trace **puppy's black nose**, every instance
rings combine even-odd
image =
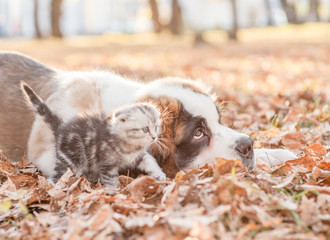
[[[253,145],[254,141],[252,138],[245,136],[243,137],[242,137],[236,141],[236,145],[235,149],[239,154],[242,157],[247,160],[252,159],[253,155]]]

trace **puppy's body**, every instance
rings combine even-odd
[[[211,162],[217,157],[232,159],[241,159],[242,163],[251,169],[256,165],[255,156],[253,148],[253,140],[244,134],[238,133],[220,124],[220,112],[215,103],[214,98],[204,86],[193,81],[174,78],[160,79],[147,84],[138,83],[109,72],[62,72],[55,70],[46,76],[45,84],[34,87],[39,82],[44,82],[39,78],[34,79],[26,75],[35,75],[35,65],[39,66],[37,62],[24,72],[22,79],[27,79],[27,83],[33,87],[38,92],[42,93],[45,86],[50,88],[51,93],[46,102],[49,107],[66,121],[79,114],[92,112],[97,113],[103,111],[108,114],[119,106],[136,102],[151,102],[162,111],[162,133],[159,138],[162,143],[162,148],[151,147],[150,152],[156,159],[168,177],[173,177],[178,170],[188,170],[199,167]],[[33,124],[28,143],[28,159],[41,169],[48,169],[56,166],[51,159],[55,159],[54,139],[49,129],[38,116]],[[0,55],[0,71],[7,71],[9,64],[14,72],[16,62],[10,64],[10,58],[17,58],[21,61],[32,61],[24,56],[6,53],[6,57]],[[20,109],[4,119],[1,123],[9,125],[13,128],[20,128],[19,121],[14,124],[13,118],[24,118],[28,111]],[[14,152],[13,143],[5,144],[1,143],[0,147],[16,159],[21,156]],[[12,88],[18,88],[18,83],[11,80],[9,76],[4,77],[0,75],[0,82]],[[2,140],[10,143],[13,132],[7,131]],[[15,91],[11,97],[12,101],[19,96]],[[6,59],[6,66],[1,67],[2,58]],[[23,152],[24,144],[21,144],[19,153]],[[24,137],[22,143],[26,142],[26,137]]]
[[[0,136],[0,147],[12,161],[20,161],[25,152],[28,139],[34,119],[33,113],[26,107],[19,85],[21,80],[26,80],[32,88],[37,89],[43,99],[47,99],[51,93],[55,92],[58,85],[58,83],[55,79],[56,74],[58,71],[44,65],[26,56],[9,52],[0,53]]]

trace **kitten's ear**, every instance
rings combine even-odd
[[[111,123],[112,119],[113,119],[113,115],[111,114],[107,116],[106,115],[105,120],[108,124]]]

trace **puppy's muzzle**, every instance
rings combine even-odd
[[[244,165],[249,169],[247,170],[251,170],[255,167],[254,152],[253,147],[254,141],[253,139],[247,136],[244,136],[240,138],[234,143],[236,144],[235,151],[237,152],[241,159],[243,165]]]

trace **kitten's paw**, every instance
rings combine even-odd
[[[164,173],[160,171],[160,172],[150,174],[150,176],[156,179],[157,180],[161,181],[165,181],[167,179],[165,173]]]
[[[52,184],[53,187],[55,187],[57,181],[52,178],[48,177],[50,178],[47,178],[47,182],[51,184]]]
[[[118,184],[120,183],[118,177],[117,178],[113,178],[105,179],[101,180],[101,182],[105,187],[106,188],[118,188]]]

